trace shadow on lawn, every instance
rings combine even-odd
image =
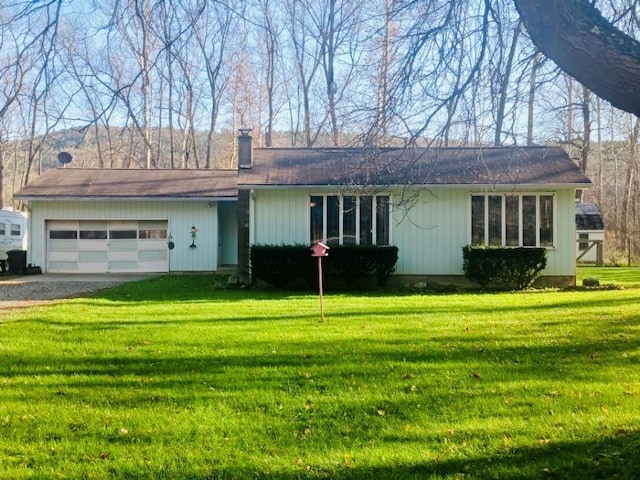
[[[32,318],[23,321],[50,325],[54,323],[62,325],[89,328],[93,330],[109,330],[131,326],[165,326],[191,324],[216,326],[226,323],[246,323],[278,320],[272,310],[266,311],[257,303],[254,311],[229,315],[229,309],[223,304],[250,301],[285,301],[293,298],[300,300],[300,295],[293,297],[283,293],[273,293],[262,295],[247,294],[240,296],[236,293],[230,295],[223,293],[210,298],[194,299],[165,299],[161,301],[123,300],[121,296],[109,293],[93,297],[111,300],[108,304],[99,305],[104,311],[102,321],[83,321],[74,316],[56,320]],[[430,316],[443,314],[460,321],[461,328],[481,315],[502,316],[525,315],[529,313],[534,316],[540,311],[572,310],[576,319],[586,316],[599,314],[594,310],[602,310],[603,318],[601,333],[619,333],[619,329],[640,325],[640,318],[633,312],[612,318],[617,307],[627,307],[634,303],[640,304],[640,290],[637,296],[620,298],[592,298],[587,295],[573,300],[559,301],[562,297],[555,297],[550,301],[524,305],[510,303],[507,298],[493,304],[457,304],[432,302],[426,296],[423,304],[413,305],[395,303],[390,305],[374,304],[370,306],[364,305],[361,309],[333,310],[331,295],[325,296],[325,315],[328,322],[362,316],[375,322],[376,317],[385,320],[393,317],[415,315],[428,322]],[[172,300],[175,304],[175,311],[163,311],[162,315],[151,313],[141,313],[134,319],[119,317],[118,308],[130,307],[132,303],[138,303],[141,308],[151,308],[155,305],[165,305]],[[306,299],[309,307],[294,313],[288,312],[283,314],[282,321],[318,322],[317,299],[310,294]],[[205,313],[201,312],[185,314],[184,307],[190,304],[204,304],[211,303],[213,307]],[[67,308],[96,307],[96,303],[90,299],[82,298],[66,304]],[[567,321],[564,317],[546,322],[544,326],[549,327]],[[369,298],[386,298],[390,295],[368,295]],[[222,305],[220,309],[216,310],[216,305]]]
[[[403,398],[413,404],[420,395],[435,400],[429,389],[432,385],[450,384],[454,391],[462,388],[467,396],[477,389],[481,394],[488,384],[508,381],[514,383],[541,380],[548,382],[589,381],[600,378],[604,369],[636,364],[632,354],[624,360],[620,353],[628,351],[633,354],[637,344],[636,340],[625,338],[592,339],[578,343],[531,346],[515,346],[511,343],[480,348],[477,339],[445,338],[432,340],[388,341],[376,338],[339,339],[318,343],[311,340],[286,341],[275,347],[272,342],[260,342],[250,338],[245,341],[253,345],[252,352],[247,355],[240,339],[221,345],[191,342],[197,351],[177,339],[178,347],[190,353],[184,355],[170,354],[172,347],[166,341],[155,343],[146,341],[122,345],[98,356],[82,354],[65,356],[56,360],[35,354],[31,356],[5,354],[0,361],[4,379],[17,377],[56,378],[56,388],[72,390],[107,387],[130,392],[124,403],[146,405],[149,392],[165,389],[186,394],[173,396],[173,401],[190,403],[196,390],[198,396],[209,397],[211,386],[241,394],[256,390],[279,388],[286,392],[292,389],[310,394],[324,392],[328,386],[340,389],[353,378],[376,384],[392,383],[402,392],[413,383],[419,387],[417,394],[397,399],[401,409]],[[7,389],[1,396],[5,399],[12,398],[13,392]],[[437,400],[444,405],[450,393]],[[244,353],[235,353],[237,347]]]
[[[461,476],[468,478],[496,478],[511,480],[529,478],[576,479],[637,479],[640,472],[640,457],[637,453],[640,448],[640,432],[619,431],[615,436],[602,438],[592,441],[584,441],[551,443],[542,447],[521,448],[498,456],[484,457],[471,460],[447,460],[440,462],[427,462],[418,465],[383,468],[360,472],[356,471],[346,474],[341,478],[356,479],[379,478],[389,479],[410,478],[457,478]]]
[[[269,480],[329,479],[336,480],[361,480],[382,479],[387,480],[414,479],[450,479],[454,478],[518,480],[525,479],[565,479],[569,480],[604,479],[637,479],[640,471],[640,457],[636,454],[640,448],[640,434],[636,432],[621,432],[613,436],[596,439],[592,441],[558,442],[539,447],[522,448],[495,456],[472,459],[433,460],[407,465],[400,464],[371,468],[358,467],[358,452],[353,452],[353,458],[349,468],[342,465],[332,469],[325,469],[305,464],[304,460],[298,460],[298,471],[281,471],[273,472],[241,467],[218,468],[214,466],[179,472],[174,478],[211,479],[240,479],[257,478]],[[150,475],[158,474],[157,478],[166,478],[167,472],[159,467],[158,471],[149,470]],[[114,478],[126,478],[128,472],[119,472]]]
[[[132,282],[97,292],[90,297],[125,303],[137,302],[152,303],[163,303],[171,301],[184,302],[210,302],[227,301],[268,300],[308,297],[317,295],[316,291],[288,291],[272,289],[239,288],[227,285],[225,277],[213,275],[166,275],[138,282]],[[364,298],[408,297],[422,296],[427,299],[432,298],[463,295],[476,296],[487,298],[508,296],[510,292],[475,291],[460,293],[413,292],[397,290],[387,290],[336,292],[326,289],[324,294],[329,297],[333,295],[339,296],[343,295]],[[522,292],[511,292],[515,295],[552,295],[557,299],[561,299],[565,293],[574,295],[583,294],[579,300],[570,300],[553,302],[547,301],[530,308],[564,308],[583,305],[609,305],[611,298],[603,299],[593,295],[599,291],[562,291],[552,292],[535,290]],[[497,305],[491,305],[486,309],[494,309]],[[508,305],[500,306],[508,311]],[[640,290],[636,296],[640,299]]]

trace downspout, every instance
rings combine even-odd
[[[27,226],[25,234],[27,237],[27,265],[31,264],[35,265],[32,256],[33,247],[31,234],[32,230],[32,223],[33,219],[32,211],[29,207],[27,199],[22,204],[27,212]],[[44,263],[44,258],[41,259],[42,271],[45,272]],[[43,244],[42,252],[43,258],[45,254],[45,245]],[[46,228],[43,226],[44,237],[46,238]]]

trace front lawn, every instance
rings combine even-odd
[[[582,280],[587,277],[596,278],[603,284],[611,284],[620,285],[628,287],[640,287],[640,267],[605,267],[581,266],[577,268],[577,284],[582,286]]]
[[[452,295],[328,294],[325,298],[326,322],[320,322],[318,299],[313,295],[217,289],[208,276],[169,276],[108,290],[99,296],[0,314],[0,478],[116,478],[120,479],[293,478],[567,478],[638,478],[640,463],[640,289]]]

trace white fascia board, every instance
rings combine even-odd
[[[164,197],[160,196],[156,197],[121,197],[99,196],[21,196],[14,196],[14,199],[25,201],[150,201],[154,202],[161,201],[175,201],[179,202],[186,201],[237,201],[237,196],[227,197]]]
[[[399,185],[350,185],[334,184],[330,185],[318,184],[294,185],[282,184],[276,185],[242,184],[238,185],[238,189],[247,190],[254,189],[258,190],[279,189],[316,189],[320,188],[337,189],[360,189],[374,187],[389,189],[414,188],[440,188],[491,191],[504,191],[527,190],[535,191],[555,189],[581,189],[593,187],[592,183],[582,183],[576,184],[570,183],[544,184],[539,184],[421,184]]]

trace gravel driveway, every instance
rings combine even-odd
[[[154,274],[101,274],[97,275],[65,274],[43,274],[39,275],[7,278],[0,277],[0,311],[8,309],[49,303],[57,299],[77,297],[87,293],[105,289],[127,282],[143,280],[158,275]]]

